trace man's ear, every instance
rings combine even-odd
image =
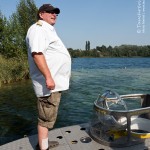
[[[40,18],[43,19],[43,16],[44,12],[40,12],[39,15]]]

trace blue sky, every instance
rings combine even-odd
[[[86,41],[90,41],[91,48],[96,48],[96,46],[103,46],[101,45],[109,46],[109,45],[113,46],[118,46],[123,44],[142,45],[150,45],[150,0],[33,0],[38,8],[45,3],[50,3],[56,7],[59,7],[61,11],[55,26],[58,34],[66,46],[67,48],[80,49],[84,50]],[[5,15],[8,19],[12,13],[16,11],[16,6],[20,0],[0,0],[0,9],[3,15]]]

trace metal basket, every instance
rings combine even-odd
[[[114,147],[119,147],[130,146],[139,143],[144,142],[144,139],[139,136],[134,136],[131,126],[132,125],[132,121],[138,118],[139,120],[139,115],[147,113],[150,113],[150,107],[140,108],[129,110],[124,100],[128,99],[129,100],[139,100],[142,102],[146,95],[142,94],[137,94],[119,95],[118,93],[108,90],[103,94],[98,96],[97,100],[95,101],[94,102],[94,108],[96,115],[97,119],[96,120],[91,122],[90,133],[91,137],[98,142],[102,144]],[[149,121],[148,119],[145,120]]]

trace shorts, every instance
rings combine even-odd
[[[38,125],[45,127],[49,129],[53,128],[54,124],[55,124],[58,112],[58,109],[60,101],[61,96],[61,92],[54,92],[53,94],[52,92],[50,96],[42,97],[38,97],[37,103],[38,113]]]

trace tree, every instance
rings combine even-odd
[[[0,11],[0,46],[2,44],[3,36],[5,34],[3,34],[5,26],[5,22],[4,17]]]
[[[37,10],[37,8],[33,0],[20,0],[20,3],[18,4],[16,12],[12,14],[12,15],[7,23],[4,22],[7,22],[3,20],[3,24],[0,28],[3,26],[4,26],[3,31],[3,35],[5,35],[6,36],[2,39],[1,40],[1,47],[3,48],[1,51],[1,52],[4,56],[8,58],[13,57],[20,57],[27,54],[25,39],[26,34],[29,27],[31,25],[35,22],[36,22]],[[3,17],[0,17],[1,19],[0,19],[2,23],[2,18]]]
[[[26,49],[25,38],[27,31],[29,27],[30,26],[34,23],[36,22],[37,18],[37,10],[38,10],[34,2],[34,0],[20,0],[20,2],[17,7],[17,11],[16,14],[13,15],[13,19],[13,23],[15,23],[14,21],[17,21],[18,23],[19,32],[15,34],[17,35],[16,39],[18,36],[18,40],[20,41],[20,46],[21,46],[23,51],[26,53]],[[19,36],[18,35],[19,33],[22,38],[21,40]]]
[[[3,54],[5,51],[4,46],[4,42],[5,38],[7,35],[5,33],[7,24],[7,20],[5,16],[3,16],[3,15],[0,11],[0,54]],[[5,35],[5,36],[4,37],[4,35]]]
[[[88,50],[87,46],[87,42],[86,40],[85,50],[87,51]]]
[[[90,50],[90,41],[86,41],[85,50]]]
[[[20,0],[20,2],[17,7],[17,11],[16,15],[19,23],[22,29],[22,33],[23,32],[22,34],[25,36],[26,34],[27,29],[28,31],[29,26],[33,24],[37,19],[37,10],[38,10],[33,0]]]
[[[90,50],[90,41],[88,41],[87,44],[87,49]]]

